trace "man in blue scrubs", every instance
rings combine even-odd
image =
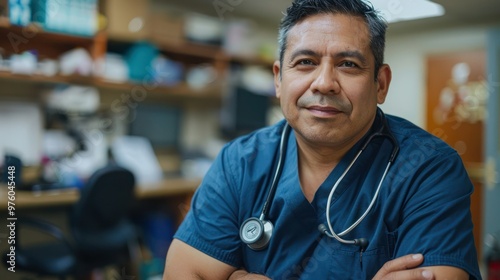
[[[469,208],[472,185],[456,152],[443,142],[403,119],[384,115],[377,107],[385,101],[391,79],[391,68],[383,62],[386,25],[372,8],[360,0],[295,0],[280,25],[280,59],[274,65],[276,91],[286,120],[233,141],[225,146],[204,179],[193,199],[191,209],[178,231],[167,255],[164,279],[480,279],[472,231],[473,227]],[[261,215],[278,162],[282,133],[287,122],[293,130],[283,138],[286,147],[282,171],[266,217],[274,226],[269,243],[259,250],[251,249],[240,237],[240,227],[247,219]],[[318,225],[327,223],[325,212],[329,211],[331,226],[336,233],[345,231],[364,213],[375,194],[394,147],[387,137],[378,137],[371,141],[346,175],[339,180],[367,139],[382,128],[385,120],[400,149],[399,153],[381,185],[379,194],[369,212],[360,223],[341,237],[346,240],[365,238],[368,242],[366,248],[340,242],[318,230]],[[333,185],[335,189],[329,208],[326,203]]]

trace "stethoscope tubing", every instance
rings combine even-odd
[[[390,167],[396,156],[399,150],[399,147],[396,140],[390,132],[387,122],[383,113],[380,111],[382,127],[379,131],[369,136],[369,137],[346,169],[334,184],[328,196],[326,209],[325,211],[326,221],[328,229],[328,236],[332,237],[342,243],[349,244],[355,244],[356,240],[347,240],[340,238],[350,232],[362,222],[374,206],[382,185]],[[362,215],[350,226],[340,233],[336,234],[333,228],[330,217],[330,212],[333,195],[339,185],[363,152],[370,142],[377,137],[381,137],[388,138],[393,146],[393,148],[386,167],[379,182],[375,192],[369,205]]]
[[[288,136],[291,130],[290,125],[286,122],[284,126],[280,141],[279,156],[275,174],[274,174],[271,186],[269,190],[268,195],[265,201],[259,218],[261,221],[265,221],[268,215],[271,203],[270,203],[273,199],[282,171],[287,148]]]
[[[399,146],[395,138],[392,134],[388,126],[384,113],[379,109],[376,110],[380,117],[383,126],[376,132],[370,135],[354,158],[332,187],[329,194],[325,213],[326,213],[327,228],[322,224],[317,228],[329,237],[334,238],[340,242],[346,244],[351,244],[359,246],[363,252],[368,245],[368,240],[364,238],[349,240],[342,239],[341,237],[352,231],[355,228],[364,220],[375,204],[381,188],[387,174],[399,151]],[[371,201],[364,213],[350,226],[339,234],[336,234],[331,223],[330,216],[330,211],[333,195],[341,182],[351,169],[370,142],[376,137],[387,138],[394,145],[386,167],[379,182]],[[282,172],[287,150],[288,137],[290,133],[291,128],[289,124],[285,123],[281,136],[279,150],[278,160],[272,182],[265,201],[262,208],[261,214],[257,221],[261,226],[261,234],[265,240],[260,240],[256,242],[249,240],[242,240],[251,248],[255,250],[260,250],[266,247],[272,234],[273,224],[267,220],[271,204],[274,198],[279,180]],[[242,224],[240,231],[244,229],[250,222],[258,219],[250,218]]]
[[[340,233],[336,234],[331,223],[330,216],[330,211],[333,194],[343,178],[347,174],[350,169],[362,152],[362,149],[356,156],[353,162],[349,166],[336,183],[332,188],[328,197],[326,209],[326,219],[329,232],[332,236],[334,238],[343,243],[348,244],[353,244],[356,242],[353,240],[345,240],[340,237],[343,236],[350,232],[360,224],[368,214],[371,210],[377,198],[381,188],[383,182],[386,176],[391,165],[391,162],[388,163],[380,180],[375,193],[369,205],[363,214],[349,227],[345,230]]]

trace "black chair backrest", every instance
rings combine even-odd
[[[70,223],[76,243],[83,243],[82,246],[86,244],[91,247],[91,243],[94,243],[96,248],[103,249],[107,245],[126,243],[127,239],[130,239],[131,229],[127,218],[132,205],[134,204],[135,198],[134,192],[135,182],[134,176],[128,169],[113,165],[98,169],[88,180],[81,192],[80,199],[74,206],[70,219]]]

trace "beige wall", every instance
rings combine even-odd
[[[385,103],[382,107],[386,113],[392,114],[403,117],[422,127],[425,127],[426,65],[426,57],[430,54],[436,54],[464,50],[484,49],[486,44],[486,38],[487,26],[480,26],[478,27],[466,27],[440,30],[414,34],[394,35],[388,34],[386,50],[386,62],[392,67],[393,77],[388,97]]]

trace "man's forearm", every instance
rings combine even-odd
[[[244,270],[238,270],[231,274],[231,275],[228,280],[271,280],[271,279],[267,277],[262,275],[254,274],[249,273]]]

